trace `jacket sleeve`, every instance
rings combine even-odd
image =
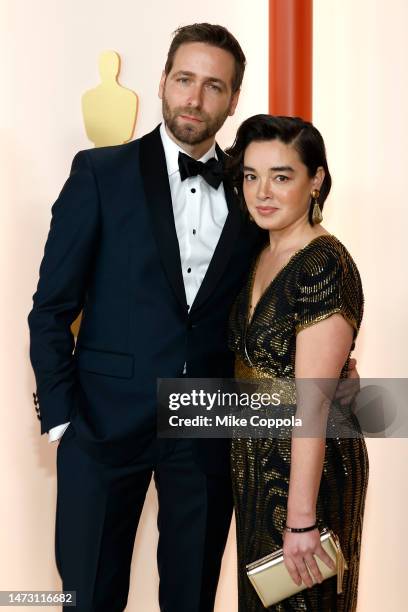
[[[99,197],[95,177],[88,154],[84,151],[78,153],[73,160],[70,175],[57,200],[51,208],[52,216],[48,235],[40,268],[37,289],[33,297],[33,307],[28,316],[30,335],[30,357],[36,380],[37,392],[33,394],[37,413],[41,421],[41,434],[53,427],[68,421],[76,400],[77,385],[76,380],[76,370],[73,358],[74,342],[70,327],[82,309],[96,252],[99,230]]]

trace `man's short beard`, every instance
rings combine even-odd
[[[224,123],[229,114],[229,109],[211,120],[206,114],[196,112],[188,108],[177,107],[172,110],[168,104],[165,95],[163,95],[162,104],[162,111],[164,120],[167,127],[177,140],[182,143],[190,145],[197,145],[215,136]],[[177,122],[177,118],[182,114],[187,114],[192,116],[196,116],[204,122],[194,127],[191,125],[181,125]]]

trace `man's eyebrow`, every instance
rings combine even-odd
[[[181,70],[175,73],[174,72],[173,78],[175,78],[179,76],[191,76],[193,77],[197,75],[191,71]],[[204,80],[211,82],[218,83],[223,86],[226,87],[226,83],[221,79],[214,77],[209,76],[204,78],[206,79]]]
[[[190,71],[181,70],[175,73],[174,73],[173,77],[179,76],[182,75],[191,76],[195,76],[195,73],[194,73]]]
[[[295,170],[290,166],[277,166],[275,167],[268,168],[274,172],[295,172]],[[244,166],[243,169],[245,171],[256,171],[255,168],[248,166]]]

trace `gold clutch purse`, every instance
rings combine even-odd
[[[277,603],[307,588],[303,582],[299,587],[295,584],[287,570],[283,560],[283,551],[280,549],[273,553],[254,562],[246,566],[247,574],[259,597],[264,607],[268,607]],[[348,568],[341,549],[338,537],[330,529],[324,528],[320,534],[320,538],[322,547],[326,552],[336,563],[336,568],[334,571],[317,557],[315,558],[324,580],[337,574],[337,593],[342,593],[342,586],[344,570]]]

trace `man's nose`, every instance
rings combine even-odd
[[[189,89],[189,93],[187,101],[187,105],[191,107],[197,108],[201,107],[202,101],[202,88],[200,85],[196,84],[197,85],[191,85],[193,86]]]

